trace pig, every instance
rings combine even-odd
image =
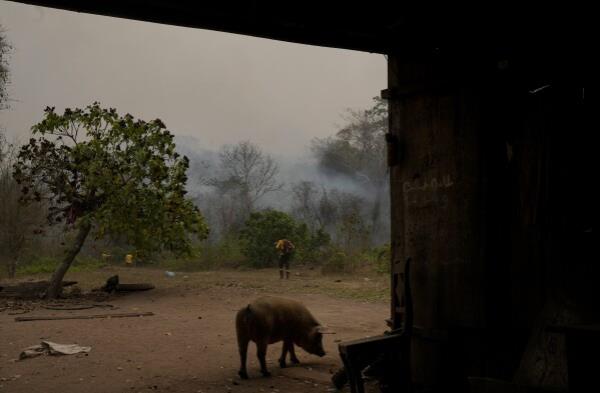
[[[283,347],[279,362],[281,368],[286,367],[286,356],[289,351],[291,362],[295,364],[300,363],[294,352],[294,343],[308,352],[321,357],[325,355],[322,342],[324,328],[320,325],[305,306],[299,302],[288,299],[267,296],[259,298],[237,312],[236,319],[236,329],[241,365],[238,375],[243,379],[248,379],[246,367],[247,351],[249,341],[255,342],[262,375],[266,377],[271,376],[266,366],[265,356],[268,344],[283,341]]]

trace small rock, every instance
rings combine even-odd
[[[336,282],[342,282],[342,280],[341,279],[337,279],[337,280],[334,281]]]
[[[198,316],[198,319],[202,319],[202,316]]]
[[[123,371],[123,368],[121,367],[117,367],[118,372],[119,371]]]

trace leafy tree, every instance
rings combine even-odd
[[[299,227],[292,217],[283,212],[272,210],[266,210],[264,211],[251,213],[249,217],[240,233],[240,238],[242,245],[242,251],[247,258],[249,263],[255,267],[264,267],[273,266],[276,261],[278,256],[274,245],[276,241],[283,238],[287,238],[294,243],[296,247],[300,247],[302,234],[299,231]]]
[[[83,109],[66,109],[62,115],[56,113],[54,108],[46,108],[43,120],[32,127],[33,137],[20,150],[13,174],[21,189],[23,203],[44,200],[49,204],[48,221],[53,224],[61,224],[68,228],[76,227],[78,231],[62,262],[54,272],[46,297],[57,297],[62,279],[91,231],[99,238],[109,235],[122,237],[141,251],[156,251],[165,249],[178,253],[190,252],[190,234],[200,238],[206,238],[208,229],[198,209],[185,196],[187,158],[176,153],[172,135],[159,118],[149,122],[134,119],[131,115],[120,116],[115,109],[103,109],[97,102]]]
[[[332,137],[313,140],[312,150],[319,161],[320,167],[328,173],[347,177],[363,187],[368,192],[372,195],[371,220],[371,227],[380,226],[382,218],[382,205],[386,196],[387,182],[386,170],[385,137],[388,127],[387,107],[384,101],[376,97],[372,108],[365,110],[349,110],[345,119],[346,124]]]
[[[348,110],[344,119],[346,123],[333,137],[322,139],[317,138],[313,141],[312,150],[319,160],[320,166],[327,171],[348,176],[359,182],[368,183],[378,183],[381,178],[385,176],[386,169],[385,162],[385,141],[384,137],[388,127],[387,109],[385,101],[375,96],[375,103],[372,108],[365,110]]]
[[[331,244],[331,236],[321,228],[314,231],[308,231],[306,225],[301,224],[298,231],[299,245],[297,249],[298,259],[303,262],[314,263],[320,263],[322,259],[324,251],[328,249]]]

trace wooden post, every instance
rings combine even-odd
[[[479,115],[480,97],[477,90],[458,85],[447,72],[433,61],[404,62],[402,57],[391,55],[388,59],[388,94],[391,136],[398,142],[396,164],[390,168],[392,229],[392,318],[395,329],[401,325],[402,272],[406,258],[412,258],[411,284],[414,304],[414,324],[425,331],[446,330],[451,326],[484,327],[484,262],[481,253],[481,192],[480,119]],[[432,387],[442,383],[444,369],[453,365],[442,364],[443,354],[439,342],[435,343],[416,337],[413,342],[413,377],[417,385]]]

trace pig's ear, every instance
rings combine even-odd
[[[324,334],[337,334],[328,327],[322,326],[320,325],[316,327],[316,331],[319,333]]]

